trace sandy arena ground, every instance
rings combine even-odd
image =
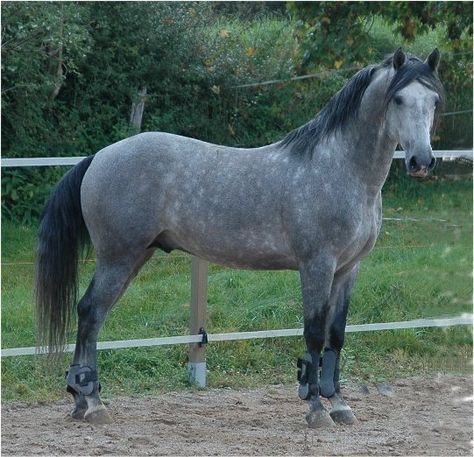
[[[473,377],[439,376],[433,379],[408,379],[395,381],[389,386],[346,387],[343,393],[360,421],[353,426],[338,425],[333,431],[308,429],[304,418],[308,406],[297,398],[296,386],[273,386],[256,390],[228,390],[224,389],[195,392],[170,393],[151,397],[117,397],[110,400],[109,411],[116,421],[113,425],[93,426],[87,423],[72,421],[67,414],[73,404],[68,400],[30,408],[19,404],[10,404],[2,407],[2,455],[9,455],[241,455],[437,455],[441,456],[472,455]]]

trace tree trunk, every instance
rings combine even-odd
[[[138,91],[138,95],[136,99],[132,104],[132,106],[130,118],[130,122],[133,127],[139,132],[141,130],[142,120],[144,110],[147,91],[146,87],[144,87]]]
[[[56,72],[55,76],[55,80],[54,87],[50,95],[50,98],[54,100],[57,96],[58,95],[63,83],[63,45],[61,44],[57,52],[57,59],[58,59]]]
[[[57,64],[52,68],[56,67],[52,71],[55,77],[54,87],[50,94],[50,98],[53,100],[56,98],[63,84],[63,54],[64,20],[64,7],[65,6],[61,5],[61,12],[60,35],[61,43],[56,51],[51,51],[50,56],[53,60],[57,57]]]

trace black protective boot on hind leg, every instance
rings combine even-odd
[[[101,389],[100,383],[98,381],[97,371],[88,366],[81,367],[79,364],[72,364],[66,374],[67,388],[67,392],[71,393],[75,402],[75,408],[71,413],[71,418],[78,420],[84,420],[88,407],[85,395],[91,395],[96,387],[99,393]]]
[[[67,388],[67,392],[71,393],[75,402],[75,408],[71,413],[71,418],[78,420],[83,420],[88,407],[88,406],[85,396],[85,392],[88,394],[92,393],[93,389],[93,385],[88,385],[97,381],[97,372],[94,376],[94,371],[89,367],[83,367],[81,368],[79,364],[72,364],[66,374]]]

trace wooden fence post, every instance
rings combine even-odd
[[[207,309],[207,296],[208,274],[208,262],[194,256],[192,258],[191,285],[191,305],[190,328],[191,334],[197,334],[205,328]],[[191,383],[201,387],[206,387],[206,370],[205,345],[197,343],[192,343],[190,347],[188,369],[189,379]]]

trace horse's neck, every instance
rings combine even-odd
[[[376,92],[372,92],[369,96],[371,99],[363,101],[359,114],[351,125],[341,133],[342,140],[346,145],[346,158],[352,165],[360,180],[366,184],[372,191],[378,193],[381,189],[388,175],[393,156],[397,143],[388,136],[385,125],[385,113],[380,101],[382,97]]]
[[[357,132],[353,139],[353,147],[350,152],[351,155],[350,160],[354,163],[362,181],[364,181],[367,185],[380,190],[385,182],[388,175],[396,146],[396,143],[387,136],[384,131],[383,124],[377,127],[377,123],[370,123],[362,122],[359,127],[354,126]]]

